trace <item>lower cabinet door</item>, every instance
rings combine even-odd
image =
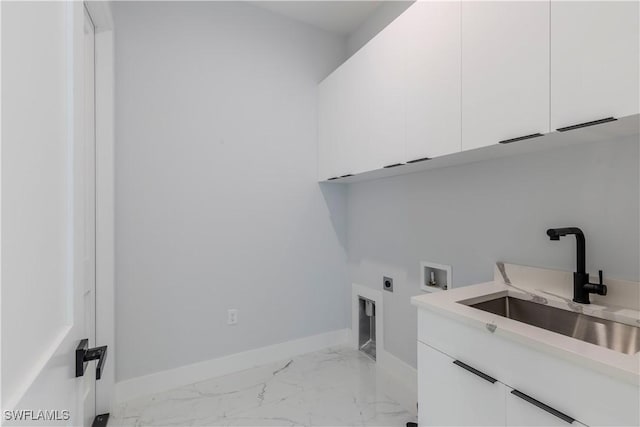
[[[543,402],[518,390],[505,386],[506,396],[506,422],[507,426],[566,426],[570,425],[577,426],[584,426],[572,418],[572,416],[561,411],[554,407],[552,402]]]
[[[418,343],[418,409],[420,426],[452,425],[465,426],[505,426],[505,386],[488,375],[474,368],[471,359],[464,361],[456,360],[422,343]]]

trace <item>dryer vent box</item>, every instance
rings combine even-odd
[[[375,302],[363,297],[359,297],[359,319],[358,346],[359,350],[366,354],[374,360],[376,359],[376,309]]]

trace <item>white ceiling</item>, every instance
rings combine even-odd
[[[250,1],[252,4],[293,19],[339,35],[348,35],[357,29],[371,14],[380,4],[381,0],[334,1],[299,0],[297,1]]]

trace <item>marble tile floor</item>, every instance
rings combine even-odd
[[[407,421],[416,421],[415,408],[406,400],[402,405],[391,390],[405,389],[396,379],[377,367],[373,361],[359,351],[345,347],[335,347],[239,372],[122,403],[113,412],[109,421],[109,426],[391,426],[404,427]]]

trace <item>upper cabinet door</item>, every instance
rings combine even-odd
[[[340,94],[339,84],[340,77],[338,72],[334,72],[318,85],[318,179],[322,181],[338,175],[338,168],[339,150],[338,140],[341,124],[342,113],[336,105]]]
[[[424,158],[430,158],[458,152],[461,148],[461,81],[460,2],[416,2],[399,18],[400,22],[406,29],[406,56],[406,161]]]
[[[549,129],[549,2],[462,2],[462,149],[467,150],[497,143],[501,141],[537,133],[547,133]]]
[[[357,64],[351,58],[319,84],[318,93],[318,174],[321,181],[331,178],[358,172],[358,156],[365,138],[361,123],[363,119],[361,110],[360,99],[361,88],[355,81],[358,70]]]
[[[319,84],[318,93],[318,166],[319,180],[323,181],[346,173],[345,154],[347,147],[345,138],[347,121],[346,96],[345,89],[347,85],[345,69],[340,68]]]
[[[366,140],[361,147],[360,154],[359,170],[373,170],[404,161],[405,149],[405,112],[404,89],[406,80],[405,75],[405,27],[396,20],[379,33],[358,52],[354,56],[359,72],[355,74],[353,84],[360,86],[358,97],[361,111],[359,116],[362,120],[358,125],[367,132]]]
[[[319,85],[318,120],[319,150],[319,180],[378,169],[388,165],[403,162],[405,155],[405,103],[404,98],[405,76],[405,51],[404,28],[394,21],[359,51],[350,58]]]
[[[573,2],[553,1],[551,7],[551,127],[555,129],[609,117],[620,117],[640,112],[638,99],[639,51],[639,6],[637,1],[617,1]]]

